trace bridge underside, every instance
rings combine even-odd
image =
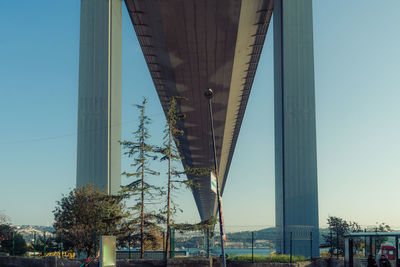
[[[219,179],[223,191],[247,102],[272,12],[272,1],[211,0],[205,1],[191,0],[169,1],[143,0],[126,0],[125,2],[164,110],[166,112],[169,98],[173,96],[184,96],[188,101],[181,101],[181,109],[186,115],[183,126],[185,134],[180,141],[180,153],[184,157],[183,164],[191,167],[200,168],[213,166],[213,158],[208,107],[207,101],[203,95],[205,88],[213,88],[215,92],[213,103],[214,120],[217,154],[219,166]],[[202,219],[206,219],[215,214],[216,207],[215,194],[211,191],[209,177],[195,178],[199,186],[192,190]]]
[[[276,223],[278,231],[276,243],[278,253],[289,253],[290,237],[294,236],[292,254],[319,256],[318,203],[316,152],[314,73],[313,51],[312,0],[124,0],[164,111],[167,111],[169,97],[182,96],[189,100],[182,102],[180,108],[186,115],[183,125],[186,134],[181,138],[179,149],[183,158],[183,164],[192,167],[213,167],[213,158],[208,107],[203,94],[205,87],[214,89],[213,107],[220,186],[223,191],[252,85],[272,14],[274,11],[275,151]],[[121,82],[121,25],[122,9],[121,0],[81,0],[81,27],[79,85],[77,187],[89,183],[95,184],[112,194],[119,190],[120,180],[120,164]],[[208,177],[187,177],[197,181],[200,185],[192,190],[201,219],[205,220],[216,213],[216,200]],[[308,239],[312,233],[312,251]]]

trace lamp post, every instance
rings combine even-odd
[[[221,245],[221,250],[223,263],[223,267],[226,267],[226,259],[224,249],[224,245],[223,228],[221,212],[221,204],[219,188],[218,169],[217,164],[216,149],[215,140],[214,129],[213,118],[212,105],[211,100],[214,94],[213,90],[211,88],[207,88],[204,93],[205,96],[208,100],[209,109],[210,121],[212,137],[213,148],[214,166],[216,181],[217,187],[216,185],[217,193],[218,212],[219,216],[220,231]]]

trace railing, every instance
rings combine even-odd
[[[117,259],[140,259],[140,251],[127,251],[123,250],[125,251],[117,251],[116,254]],[[147,259],[164,259],[164,251],[145,251],[144,254],[144,258]],[[175,252],[170,251],[170,259],[173,255],[172,254],[176,257],[185,257],[189,256],[189,253],[185,251],[173,251]]]

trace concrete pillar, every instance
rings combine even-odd
[[[122,7],[121,0],[81,0],[80,49],[79,72],[78,134],[77,165],[77,186],[82,186],[90,183],[96,185],[101,189],[113,194],[119,191],[121,180],[120,176],[121,160],[121,150],[119,142],[121,138],[121,29]]]
[[[275,0],[273,17],[274,29],[274,50],[275,108],[275,151],[276,185],[276,224],[278,231],[277,249],[279,253],[290,254],[290,232],[293,232],[293,254],[301,254],[309,258],[311,252],[310,231],[312,231],[313,241],[313,256],[319,256],[317,166],[316,146],[315,101],[313,41],[312,0]]]

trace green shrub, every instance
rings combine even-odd
[[[270,256],[258,255],[254,255],[254,262],[275,262],[286,263],[290,262],[290,255],[282,255]],[[238,261],[251,262],[252,260],[252,256],[253,255],[250,254],[246,255],[233,255],[228,257],[228,260],[234,261]],[[296,262],[305,261],[305,257],[303,256],[292,256],[292,262]]]

